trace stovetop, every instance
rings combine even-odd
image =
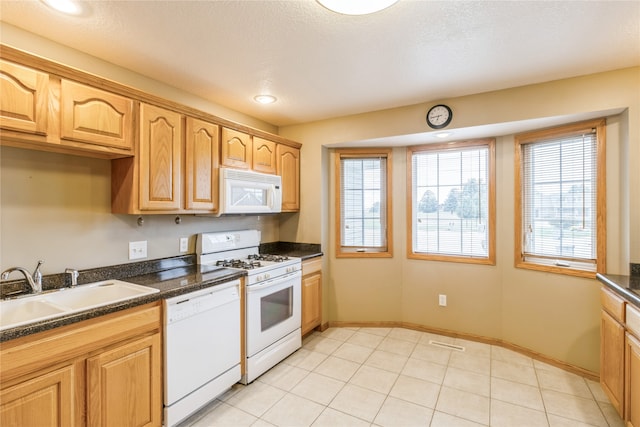
[[[278,264],[279,263],[283,263],[290,260],[295,261],[294,259],[290,259],[288,256],[267,254],[251,254],[243,259],[232,258],[234,259],[223,259],[216,261],[215,265],[218,266],[233,268],[237,268],[249,270]]]
[[[197,262],[201,265],[207,265],[245,270],[247,274],[247,284],[251,285],[255,283],[301,271],[301,258],[259,253],[260,232],[256,230],[242,230],[228,233],[204,233],[197,236]]]

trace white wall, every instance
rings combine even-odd
[[[175,224],[176,215],[144,215],[144,226],[137,226],[137,215],[116,215],[111,213],[110,186],[110,161],[6,147],[0,147],[0,271],[16,265],[32,269],[38,259],[44,260],[43,274],[62,273],[66,267],[81,269],[128,263],[128,241],[148,241],[148,260],[179,255],[179,237],[189,237],[189,253],[195,253],[195,233],[255,228],[262,230],[263,242],[278,241],[278,216],[249,216],[221,217],[181,215],[181,224]]]
[[[283,240],[321,240],[325,252],[324,289],[326,302],[323,321],[400,321],[503,340],[594,372],[599,371],[599,281],[514,268],[514,133],[497,135],[497,264],[493,266],[414,260],[406,259],[406,162],[403,148],[394,148],[393,195],[394,258],[388,259],[336,259],[334,251],[334,194],[332,145],[385,137],[390,144],[409,135],[414,139],[426,130],[424,114],[435,102],[281,128],[280,135],[303,143],[301,188],[303,196],[300,219],[279,229]],[[567,123],[605,111],[623,111],[607,119],[607,273],[629,274],[629,262],[640,262],[640,220],[640,186],[640,88],[640,67],[529,86],[438,101],[451,105],[455,120],[447,130],[473,135],[473,128],[484,137],[487,125],[517,122],[538,123],[550,120]],[[447,294],[449,304],[445,309],[437,305],[437,295],[441,293]]]

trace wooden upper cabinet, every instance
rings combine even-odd
[[[125,150],[133,150],[133,100],[95,88],[63,79],[61,83],[61,137],[63,141],[68,140],[77,141]]]
[[[300,149],[287,146],[282,144],[278,144],[277,149],[277,174],[282,177],[282,212],[288,212],[299,211],[300,207],[300,193],[299,189],[300,177]]]
[[[181,200],[180,185],[182,141],[182,116],[178,113],[148,104],[142,103],[140,107],[140,143],[138,152],[140,172],[140,210],[180,210]]]
[[[220,161],[221,165],[235,168],[248,169],[252,169],[252,156],[253,152],[251,135],[227,128],[223,127],[221,131],[221,140]]]
[[[48,127],[49,79],[48,74],[0,59],[0,128],[35,134],[46,135]]]
[[[185,209],[190,210],[199,210],[216,211],[218,207],[218,178],[219,126],[195,118],[187,117],[186,122],[185,161]]]
[[[252,169],[255,171],[270,174],[276,174],[277,169],[276,162],[276,143],[268,140],[257,137],[253,137],[253,165]]]

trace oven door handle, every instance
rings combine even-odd
[[[301,271],[297,271],[292,273],[262,282],[258,284],[247,286],[247,291],[250,293],[257,292],[263,290],[267,288],[273,287],[290,280],[291,279],[297,277],[295,276],[301,277]]]

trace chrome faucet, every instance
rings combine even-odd
[[[66,268],[65,270],[65,274],[69,274],[71,278],[71,287],[73,287],[77,285],[77,280],[79,276],[79,272],[75,269],[70,268]]]
[[[32,275],[25,268],[19,267],[13,267],[6,270],[0,275],[0,280],[7,280],[10,274],[15,271],[21,272],[24,276],[27,282],[31,289],[31,293],[38,293],[42,292],[42,275],[39,269],[44,262],[45,261],[39,260],[37,265]]]

